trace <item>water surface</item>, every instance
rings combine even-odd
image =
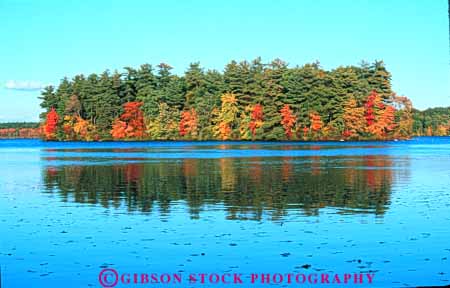
[[[190,273],[375,273],[375,287],[394,287],[450,284],[450,137],[421,137],[410,141],[386,142],[277,143],[263,142],[160,142],[58,143],[33,140],[0,140],[0,147],[0,246],[1,280],[4,287],[98,287],[98,273],[104,268],[113,268],[123,272]]]

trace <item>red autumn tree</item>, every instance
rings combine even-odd
[[[372,91],[367,98],[365,105],[365,117],[367,124],[366,131],[378,138],[384,138],[389,133],[393,131],[397,126],[395,122],[395,114],[396,110],[393,106],[385,104],[381,98],[376,91]]]
[[[188,135],[195,136],[197,135],[197,131],[198,119],[196,111],[192,108],[191,110],[187,111],[183,111],[181,114],[181,119],[179,125],[179,132],[180,136],[184,136]]]
[[[374,124],[375,120],[375,113],[374,108],[377,95],[376,91],[372,91],[367,98],[365,105],[365,117],[368,128],[369,127]]]
[[[142,110],[140,109],[144,102],[128,102],[123,105],[124,111],[120,118],[114,120],[112,129],[110,133],[116,139],[131,138],[141,138],[145,136],[145,129],[144,114]]]
[[[249,124],[249,127],[252,134],[254,137],[256,134],[256,130],[260,127],[262,126],[263,120],[263,106],[260,104],[256,104],[253,108],[251,115],[251,120]]]
[[[281,124],[282,124],[285,131],[285,135],[289,140],[292,136],[292,129],[294,126],[296,121],[296,117],[294,116],[290,108],[291,107],[287,104],[286,103],[280,111],[282,117]]]
[[[124,109],[124,113],[120,117],[121,120],[127,123],[127,137],[134,138],[142,138],[145,133],[144,113],[140,108],[145,103],[141,102],[128,102],[123,105]]]
[[[59,116],[55,109],[52,107],[50,111],[47,113],[46,120],[44,126],[44,132],[46,139],[53,139],[57,130],[57,125],[59,120]]]

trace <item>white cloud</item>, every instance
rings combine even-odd
[[[30,91],[39,90],[43,89],[43,88],[48,85],[42,83],[38,81],[22,81],[10,80],[6,82],[5,87],[6,89],[19,90],[25,90]]]

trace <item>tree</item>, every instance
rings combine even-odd
[[[54,139],[56,135],[55,135],[57,130],[59,118],[58,114],[54,108],[51,108],[50,112],[48,114],[47,112],[46,120],[44,126],[44,131],[46,139],[49,140]]]
[[[344,110],[343,119],[345,127],[344,131],[343,136],[348,137],[352,137],[357,138],[364,130],[366,125],[364,117],[364,107],[359,107],[355,98],[351,97],[344,105]]]
[[[250,132],[251,130],[252,137],[255,137],[257,133],[257,130],[263,126],[263,107],[261,104],[258,104],[254,105],[251,115],[251,120],[249,124]]]
[[[73,126],[73,131],[80,137],[78,138],[82,140],[89,141],[98,140],[98,136],[95,125],[94,125],[90,122],[87,120],[85,120],[78,116],[76,116],[75,123]]]
[[[310,113],[311,131],[315,132],[313,133],[319,133],[323,126],[323,121],[321,120],[321,116],[316,112],[314,111]]]
[[[384,137],[395,129],[397,125],[395,122],[395,113],[396,111],[394,107],[389,105],[386,105],[382,111],[381,115],[378,121],[378,125],[379,125],[381,131],[379,134]]]
[[[146,129],[142,110],[139,108],[144,104],[141,102],[128,102],[123,105],[124,111],[120,118],[114,120],[112,127],[111,134],[113,138],[120,139],[125,138],[138,139],[142,139],[145,135],[145,131]]]
[[[47,114],[50,109],[56,107],[59,103],[59,98],[58,100],[55,94],[55,90],[53,86],[48,86],[43,89],[43,90],[40,97],[38,98],[41,100],[40,107],[46,110],[46,112],[41,113],[40,118],[44,120],[45,119],[46,119]]]
[[[365,118],[367,123],[367,127],[370,128],[375,122],[375,103],[380,103],[380,99],[381,100],[376,92],[377,91],[372,91],[367,98],[365,105]]]
[[[367,122],[367,132],[373,135],[377,139],[386,138],[389,133],[394,134],[393,132],[397,125],[395,122],[395,115],[396,111],[394,107],[383,102],[382,98],[380,96],[376,91],[372,91],[367,98],[365,105],[365,118]]]
[[[192,139],[196,139],[196,138],[198,134],[198,117],[196,112],[194,108],[190,110],[184,111],[181,113],[181,117],[179,125],[179,135],[183,137],[186,137]]]
[[[163,140],[176,139],[178,135],[178,130],[179,112],[177,109],[169,107],[166,103],[159,103],[159,113],[157,117],[149,121],[147,125],[147,130],[148,134],[152,139]]]
[[[296,122],[296,118],[293,114],[288,104],[285,104],[281,110],[280,111],[282,117],[281,122],[285,131],[285,136],[286,134],[287,139],[291,139],[293,133],[292,131],[294,126]]]
[[[283,61],[279,59],[275,59],[264,71],[263,80],[264,85],[263,89],[264,93],[264,100],[263,100],[265,120],[263,126],[265,134],[265,139],[272,140],[282,139],[284,133],[283,128],[278,125],[281,123],[281,116],[279,112],[282,109],[285,98],[285,89],[282,84],[283,80],[283,75],[287,70],[287,64]]]
[[[226,140],[230,138],[233,132],[237,127],[237,117],[238,111],[237,100],[235,95],[230,93],[225,93],[227,94],[222,95],[221,99],[222,103],[221,108],[215,120],[215,124],[216,126],[214,132],[214,136],[222,140]]]
[[[126,131],[127,127],[127,123],[119,119],[115,119],[112,125],[112,127],[111,134],[114,139],[123,139],[128,136],[127,135]]]
[[[396,117],[395,121],[397,125],[394,133],[394,137],[403,139],[408,137],[413,134],[413,123],[414,125],[412,106],[411,100],[404,96],[398,96],[394,93],[392,96],[392,102],[397,111],[395,117]]]
[[[81,104],[76,94],[73,94],[68,100],[66,103],[65,108],[64,114],[67,115],[80,116],[81,112]]]

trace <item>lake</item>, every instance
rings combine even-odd
[[[395,287],[450,284],[450,137],[420,137],[408,141],[388,142],[328,142],[324,143],[276,142],[117,142],[92,143],[70,142],[44,142],[37,140],[0,140],[0,241],[1,287],[100,287],[99,274],[103,269],[125,273],[181,274],[183,279],[192,273],[241,273],[244,283],[250,281],[251,273],[288,273],[310,275],[358,273],[374,275],[372,287]],[[270,283],[243,284],[199,283],[137,285],[118,283],[117,287],[145,286],[162,287],[299,287],[284,281],[278,284],[271,279]]]

